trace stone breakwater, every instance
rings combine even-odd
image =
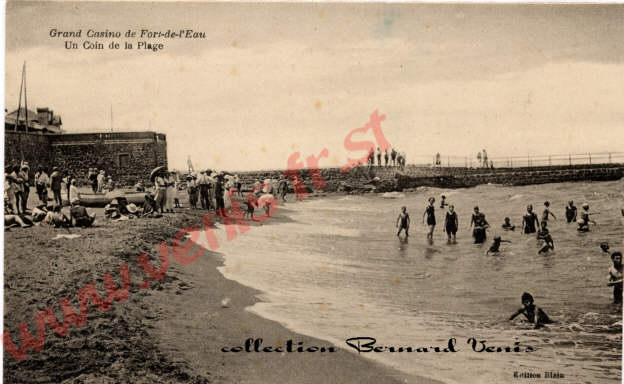
[[[460,188],[471,187],[483,184],[522,185],[578,181],[607,181],[621,179],[624,175],[624,163],[602,164],[562,166],[545,166],[539,167],[487,169],[479,168],[456,168],[407,166],[403,171],[395,167],[355,167],[345,174],[341,173],[340,168],[324,168],[318,169],[326,184],[322,191],[352,193],[401,191],[422,186],[445,188]],[[239,174],[244,190],[251,190],[254,182],[266,179],[278,179],[285,170],[268,170],[264,171],[243,172]],[[309,192],[314,190],[314,181],[308,170],[303,169],[298,172]]]

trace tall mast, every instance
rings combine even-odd
[[[27,133],[28,131],[28,107],[27,102],[26,73],[26,62],[24,62],[23,67],[23,75],[22,73],[23,78],[24,94],[25,109],[26,127],[25,129]],[[22,155],[22,159],[23,161],[23,157]]]
[[[18,130],[19,120],[21,109],[22,91],[24,87],[24,76],[25,62],[24,62],[22,74],[21,79],[19,94],[18,106],[16,119],[14,129],[16,131]]]

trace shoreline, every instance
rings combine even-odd
[[[135,383],[284,382],[307,383],[322,380],[333,382],[358,382],[375,379],[385,382],[439,383],[430,379],[409,377],[395,370],[340,348],[332,353],[250,353],[245,355],[221,352],[220,347],[242,345],[248,337],[265,339],[265,345],[283,344],[290,339],[308,346],[330,346],[328,342],[293,332],[277,322],[263,318],[246,309],[259,301],[257,295],[261,292],[224,277],[216,268],[223,266],[222,255],[208,251],[193,265],[181,266],[174,259],[162,281],[153,281],[148,290],[141,289],[140,282],[146,275],[137,263],[137,254],[147,251],[156,267],[157,244],[164,240],[170,241],[180,229],[190,225],[199,225],[204,211],[184,211],[158,219],[135,219],[122,222],[109,222],[99,218],[96,227],[88,229],[71,228],[71,233],[80,235],[79,239],[55,239],[55,235],[66,234],[65,230],[40,227],[5,231],[5,332],[9,332],[16,346],[21,345],[18,323],[25,322],[35,337],[37,328],[33,318],[36,313],[50,306],[59,322],[64,318],[59,304],[63,297],[68,297],[74,309],[78,312],[77,290],[94,281],[97,290],[105,297],[102,276],[110,272],[115,283],[121,289],[120,265],[129,264],[131,283],[127,302],[113,302],[106,313],[90,304],[85,326],[70,326],[66,337],[58,336],[47,326],[45,336],[45,344],[40,351],[28,350],[25,360],[18,362],[4,349],[4,377],[7,382],[131,382]],[[221,304],[225,295],[232,301],[227,307]]]

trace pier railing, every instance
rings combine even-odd
[[[487,168],[519,168],[545,166],[567,166],[624,163],[624,152],[600,152],[598,153],[587,153],[544,155],[508,156],[504,157],[496,156],[487,158]],[[445,156],[441,153],[439,157],[435,155],[428,158],[423,157],[419,158],[408,159],[408,164],[415,164],[440,167],[486,168],[482,158],[480,159],[475,156],[471,157],[465,156]]]

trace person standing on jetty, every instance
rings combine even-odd
[[[381,162],[382,157],[382,153],[379,146],[378,148],[377,146],[377,158],[378,166],[382,166],[382,160]]]
[[[533,207],[530,203],[527,207],[527,211],[523,218],[523,233],[528,234],[536,233],[536,231],[540,224],[537,215],[533,211]]]
[[[458,229],[458,218],[456,213],[454,210],[454,205],[449,205],[448,208],[445,219],[445,231],[448,237],[448,242],[456,242],[456,233]]]
[[[396,166],[397,151],[393,148],[392,148],[391,152],[391,156],[392,166]]]
[[[410,223],[410,219],[409,215],[406,210],[406,206],[401,207],[401,212],[397,218],[396,227],[399,227],[399,231],[397,233],[397,237],[399,237],[402,230],[406,230],[405,231],[406,238],[410,236],[408,232]]]
[[[615,252],[611,254],[611,259],[613,264],[609,270],[609,282],[606,284],[609,286],[613,286],[613,292],[614,304],[622,304],[623,287],[622,274],[622,252]]]
[[[389,153],[387,148],[385,151],[384,157],[385,159],[385,164],[386,168],[388,166],[389,158]]]
[[[577,219],[577,207],[575,206],[574,205],[572,200],[570,200],[565,208],[565,213],[568,224],[569,223],[575,222]]]
[[[470,226],[475,228],[473,230],[474,243],[477,244],[483,243],[487,237],[486,231],[489,226],[489,224],[486,219],[484,214],[479,211],[479,206],[474,206],[474,212],[472,216]]]
[[[425,215],[426,217],[426,221],[429,228],[427,235],[427,239],[433,240],[433,233],[436,225],[435,214],[435,206],[434,208],[435,198],[431,196],[428,200],[429,204],[426,208],[423,214],[423,224],[425,221]]]
[[[546,226],[549,220],[549,216],[551,216],[554,218],[553,219],[557,220],[554,214],[550,211],[549,207],[550,205],[549,201],[545,201],[544,204],[544,210],[542,214],[542,223],[546,222]]]

